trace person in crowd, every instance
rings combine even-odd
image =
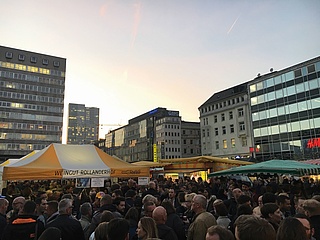
[[[62,240],[83,240],[85,239],[83,230],[79,221],[71,217],[72,214],[73,202],[71,199],[65,198],[60,201],[58,205],[59,216],[54,220],[46,225],[46,228],[52,227],[56,227],[60,229],[62,238]]]
[[[213,203],[216,199],[216,196],[211,194],[211,190],[208,188],[203,188],[205,189],[200,189],[198,190],[198,194],[201,194],[205,196],[207,200],[207,206],[206,211],[211,212],[213,209]]]
[[[155,208],[152,214],[152,216],[156,223],[158,231],[159,238],[163,240],[178,240],[178,239],[173,229],[169,227],[165,224],[167,219],[167,214],[165,208],[161,206],[159,206]]]
[[[206,240],[233,240],[235,239],[234,236],[231,231],[227,229],[224,227],[217,225],[215,225],[208,228],[206,236]]]
[[[46,225],[47,224],[51,222],[58,217],[59,213],[58,208],[58,201],[54,200],[47,202],[48,205],[47,206],[45,213],[47,217],[46,221]]]
[[[19,197],[14,198],[12,204],[12,210],[9,211],[6,215],[7,218],[9,222],[13,221],[16,217],[18,217],[20,211],[22,210],[26,200],[25,199],[25,198],[21,196],[17,196]]]
[[[95,230],[94,235],[94,240],[108,240],[107,232],[108,230],[108,223],[106,222],[101,222],[97,227]]]
[[[247,196],[249,196],[252,201],[253,193],[250,189],[250,183],[246,182],[243,182],[241,186],[242,193]]]
[[[104,210],[101,215],[100,223],[99,223],[97,227],[101,224],[104,223],[108,223],[113,219],[115,218],[114,214],[111,212],[107,210]],[[91,233],[91,234],[89,238],[89,240],[95,240],[95,231],[97,228]],[[86,238],[87,240],[87,236],[85,236]]]
[[[9,205],[9,201],[8,200],[4,198],[0,198],[0,240],[1,240],[1,238],[3,231],[7,225],[7,221],[6,216],[7,209]]]
[[[290,216],[290,210],[291,206],[290,199],[288,196],[284,195],[279,195],[277,198],[277,203],[279,207],[281,213],[282,219],[283,219]]]
[[[215,213],[217,217],[216,222],[217,220],[217,225],[227,228],[228,228],[229,225],[231,221],[229,217],[228,216],[228,211],[225,205],[222,200],[218,199],[214,201],[213,205]]]
[[[105,194],[105,193],[101,191],[96,193],[95,194],[95,189],[92,189],[89,194],[92,196],[94,196],[93,205],[92,203],[93,208],[93,212],[98,211],[100,207],[100,202],[102,198]]]
[[[215,217],[210,213],[206,212],[207,199],[202,195],[197,195],[193,197],[191,208],[195,213],[194,219],[192,223],[190,225],[188,231],[187,239],[190,240],[201,240],[205,239],[206,234],[209,227],[213,225],[217,225],[217,223]]]
[[[187,210],[185,211],[183,215],[186,219],[188,223],[192,223],[191,222],[195,214],[191,209],[192,203],[192,201],[194,197],[197,194],[195,193],[189,193],[191,194],[186,194],[185,197],[185,205]]]
[[[112,219],[108,224],[107,233],[107,240],[129,240],[129,224],[125,219],[119,218],[114,218],[116,219]]]
[[[132,240],[136,233],[137,225],[138,227],[139,217],[139,212],[135,207],[131,207],[127,212],[124,218],[125,219],[129,222],[129,240]],[[131,191],[133,190],[129,190],[127,192]]]
[[[154,238],[158,238],[158,231],[154,219],[149,217],[142,217],[138,223],[137,232],[136,230],[137,235],[140,240],[145,240]]]
[[[177,236],[178,240],[184,240],[186,239],[185,232],[184,224],[181,218],[176,213],[175,209],[170,201],[163,201],[161,205],[162,206],[165,208],[167,216],[167,219],[165,224],[169,227],[172,228]]]
[[[152,217],[152,214],[154,210],[156,207],[155,203],[150,201],[149,202],[145,202],[144,205],[144,215],[148,217]]]
[[[303,204],[306,199],[302,197],[295,197],[294,199],[295,209],[295,213],[298,214],[304,214]]]
[[[125,213],[125,206],[126,208],[125,202],[125,198],[120,196],[113,199],[113,203],[116,207],[116,211],[114,212],[118,217],[123,218]]]
[[[268,192],[267,192],[263,194],[262,197],[262,204],[271,203],[276,203],[277,199],[277,197],[274,193]]]
[[[277,232],[276,239],[277,240],[308,240],[306,232],[304,227],[301,222],[297,219],[292,217],[288,217],[284,219],[283,219],[281,223]]]
[[[258,198],[258,206],[256,206],[253,210],[253,214],[256,216],[260,217],[261,215],[261,207],[263,206],[262,197],[263,197],[261,194]]]
[[[316,201],[320,202],[320,194],[316,194],[314,195],[313,195],[311,199],[318,200]]]
[[[148,190],[146,191],[142,194],[142,198],[143,198],[148,194],[152,195],[153,196],[160,196],[159,192],[157,190],[156,183],[154,181],[150,181],[148,185]]]
[[[137,194],[135,190],[131,189],[129,189],[125,194],[126,211],[127,212],[129,208],[133,207],[135,206],[135,202]]]
[[[3,232],[2,238],[0,239],[5,240],[29,240],[37,239],[37,235],[39,237],[44,230],[44,226],[42,222],[41,221],[37,221],[37,217],[35,213],[36,208],[36,204],[34,201],[28,200],[27,200],[24,205],[22,210],[19,214],[16,219],[15,219],[7,225]]]
[[[229,199],[224,201],[224,203],[226,206],[227,207],[229,216],[233,219],[236,214],[238,206],[238,198],[243,194],[241,189],[237,188],[234,188],[232,191],[232,197]]]
[[[48,205],[47,202],[47,198],[45,197],[41,197],[43,198],[36,198],[35,202],[36,204],[36,215],[38,216],[38,220],[42,222],[44,226],[46,223],[46,218],[47,218],[46,214],[46,210]]]
[[[122,193],[121,189],[116,189],[113,191],[112,192],[111,196],[113,200],[119,197],[123,197],[123,193]]]
[[[314,229],[314,233],[313,237],[317,240],[320,240],[320,202],[314,199],[307,199],[303,204],[303,208],[305,212],[305,215],[309,217],[310,219],[311,225]]]
[[[38,239],[39,240],[61,240],[61,233],[60,229],[59,229],[55,227],[51,227],[44,230],[44,231]]]
[[[305,214],[299,213],[294,216],[294,217],[300,221],[303,225],[305,229],[307,235],[307,239],[310,240],[315,240],[314,236],[313,238],[314,233],[314,229],[311,225],[310,218],[308,218]]]
[[[265,219],[274,227],[275,231],[277,231],[279,227],[279,225],[281,221],[281,215],[280,210],[278,205],[274,203],[267,203],[263,205],[261,209],[261,217]]]
[[[170,201],[174,207],[175,208],[179,207],[180,205],[179,201],[177,199],[176,194],[176,190],[174,188],[170,188],[168,192],[168,201]]]
[[[235,239],[238,240],[275,240],[276,238],[276,232],[272,226],[265,219],[261,218],[251,215],[241,215],[235,222]]]
[[[88,202],[84,203],[80,206],[80,216],[81,214],[80,220],[79,220],[84,233],[86,239],[88,238],[89,234],[89,230],[91,222],[92,216],[92,205]]]

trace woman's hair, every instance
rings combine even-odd
[[[136,221],[137,223],[139,220],[139,212],[135,207],[131,207],[126,214],[124,218],[127,220],[131,219]]]
[[[307,236],[306,231],[302,223],[297,219],[292,217],[289,217],[282,220],[277,232],[276,240],[307,240]]]
[[[172,203],[168,201],[163,201],[161,205],[162,206],[164,207],[167,213],[167,215],[169,215],[176,212],[174,207]]]
[[[267,203],[263,205],[260,210],[261,212],[261,217],[265,218],[266,219],[270,218],[269,214],[273,214],[278,208],[279,210],[279,206],[277,204],[273,203]]]
[[[97,240],[105,240],[109,239],[107,237],[108,230],[107,232],[108,227],[108,223],[106,222],[101,222],[97,227],[94,232],[94,239]]]
[[[113,213],[107,210],[104,210],[101,215],[101,222],[110,222],[113,218],[114,220],[114,216]]]
[[[40,236],[38,239],[39,240],[60,240],[61,238],[61,233],[60,229],[59,229],[55,227],[50,227],[45,230],[44,231]]]
[[[216,204],[214,204],[214,209],[215,207],[216,213],[220,216],[228,216],[228,210],[224,203],[222,201]]]
[[[147,217],[142,217],[140,220],[140,222],[142,229],[146,232],[147,238],[158,238],[158,232],[156,224],[153,218]]]

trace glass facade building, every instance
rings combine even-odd
[[[66,59],[27,51],[0,46],[0,162],[9,158],[19,158],[29,153],[33,150],[40,150],[52,143],[61,143],[62,133],[65,80]]]
[[[82,104],[75,104],[71,103],[69,104],[68,127],[68,131],[67,144],[74,144],[78,145],[83,144],[90,144],[94,143],[98,140],[99,134],[99,108],[91,107],[86,107]]]
[[[257,78],[248,84],[252,124],[252,131],[254,143],[253,149],[258,160],[281,159],[291,159],[298,160],[320,158],[320,57],[307,61],[277,72],[273,72]]]

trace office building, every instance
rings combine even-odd
[[[296,160],[320,158],[319,150],[320,144],[320,57],[315,58],[279,71],[274,71],[268,74],[258,77],[249,83],[249,95],[252,118],[252,128],[254,143],[253,150],[255,155],[258,160],[280,159],[291,159]]]
[[[213,94],[208,100],[199,107],[200,116],[201,140],[202,154],[204,155],[220,157],[224,157],[232,159],[247,159],[251,157],[250,149],[251,143],[250,117],[248,104],[247,83],[244,83]]]
[[[74,144],[78,145],[83,144],[93,144],[98,140],[99,136],[99,108],[91,107],[87,107],[83,104],[79,104],[69,103],[68,125],[68,129],[67,144]]]
[[[62,134],[63,114],[65,82],[66,59],[62,58],[23,50],[0,46],[0,131],[0,161],[10,158],[19,158],[29,153],[34,150],[40,150],[52,143],[61,143]]]
[[[129,120],[128,125],[122,127],[111,131],[111,132],[106,135],[106,141],[105,145],[107,154],[114,155],[128,162],[132,162],[144,160],[157,161],[160,159],[167,159],[180,158],[183,156],[182,149],[182,140],[184,136],[181,133],[185,127],[185,133],[193,128],[195,132],[188,138],[189,142],[185,144],[189,149],[193,149],[193,156],[199,155],[199,139],[195,133],[199,133],[199,127],[196,131],[196,125],[182,121],[178,111],[167,110],[166,108],[157,108],[155,109]],[[189,155],[192,155],[191,150],[189,150]],[[191,138],[195,141],[190,141]]]

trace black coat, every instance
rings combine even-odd
[[[157,224],[158,234],[159,238],[163,240],[178,240],[178,239],[175,233],[172,228],[171,228],[164,224],[159,224],[158,226]]]
[[[169,214],[167,217],[166,225],[173,229],[175,233],[177,236],[178,240],[184,240],[186,239],[185,230],[184,224],[180,217],[175,213],[171,213],[173,214]]]
[[[46,228],[53,227],[60,229],[62,238],[62,240],[85,240],[84,234],[83,230],[79,221],[75,219],[68,215],[64,214],[65,215],[59,215],[55,220],[50,223],[46,225]]]

